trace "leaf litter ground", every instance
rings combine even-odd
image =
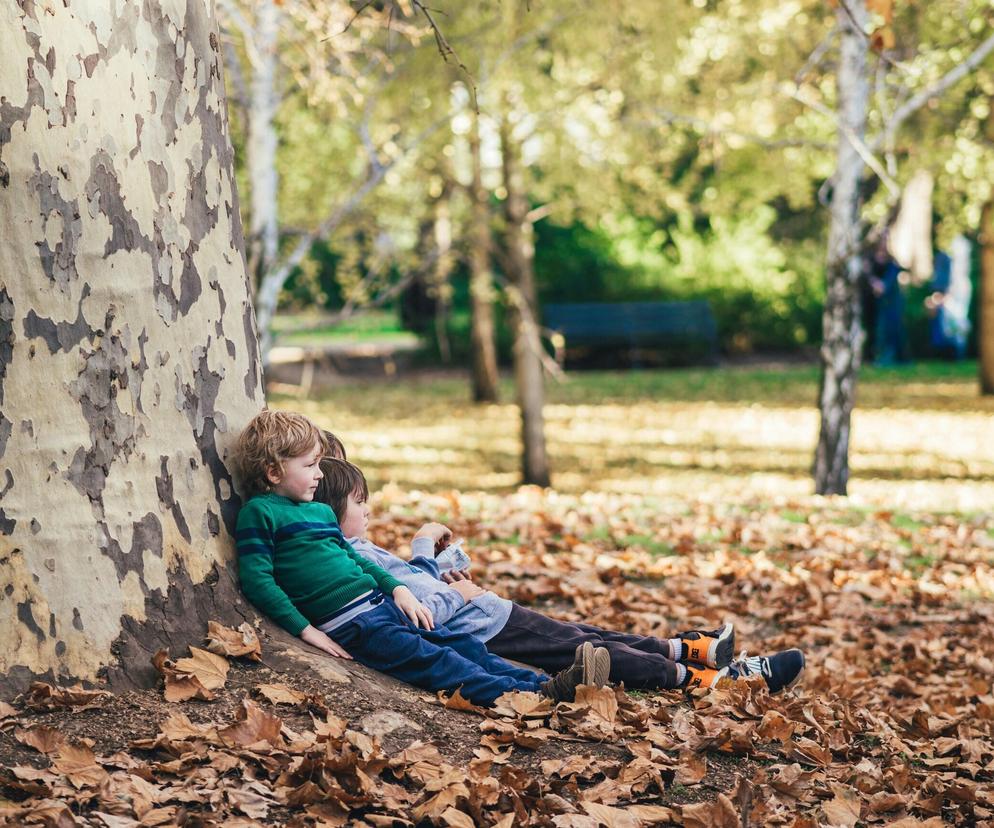
[[[685,697],[677,693],[582,692],[576,703],[555,705],[526,693],[505,697],[492,712],[475,711],[458,697],[447,702],[413,689],[378,683],[360,669],[356,682],[330,685],[308,674],[278,673],[253,658],[253,631],[215,630],[188,653],[168,653],[159,660],[165,688],[114,696],[40,687],[0,711],[1,814],[8,825],[378,825],[723,826],[994,825],[994,623],[994,524],[989,517],[853,509],[844,501],[811,499],[771,504],[670,500],[604,493],[571,496],[524,488],[511,495],[467,494],[405,495],[392,488],[378,494],[372,536],[385,546],[403,549],[423,515],[442,516],[468,543],[480,582],[533,607],[570,619],[665,636],[684,628],[735,620],[739,644],[755,652],[800,645],[809,657],[804,683],[792,693],[770,697],[760,678]]]

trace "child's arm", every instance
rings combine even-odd
[[[348,660],[352,660],[352,656],[336,642],[323,632],[308,624],[301,633],[299,637],[307,643],[330,654],[330,655]]]
[[[275,550],[273,525],[268,512],[255,501],[249,501],[239,512],[237,521],[236,544],[241,588],[248,599],[261,611],[294,636],[299,636],[309,624],[308,620],[300,613],[274,579],[273,557]]]
[[[434,621],[431,611],[419,601],[404,584],[379,566],[366,559],[346,543],[345,548],[347,553],[365,573],[373,578],[380,590],[392,597],[396,605],[415,625],[434,630]]]

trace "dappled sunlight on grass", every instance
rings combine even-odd
[[[569,493],[588,491],[737,499],[764,498],[777,494],[798,498],[812,495],[810,471],[819,418],[812,404],[817,375],[807,366],[780,371],[737,369],[578,375],[565,385],[550,387],[546,416],[546,431],[556,490]],[[463,379],[421,377],[381,383],[364,382],[324,392],[310,401],[274,395],[273,406],[300,409],[340,435],[375,487],[390,481],[405,489],[509,490],[519,481],[520,446],[517,408],[509,404],[473,406]],[[975,380],[959,365],[950,379],[936,366],[908,368],[910,383],[900,383],[893,374],[875,371],[860,386],[861,406],[853,416],[850,490],[854,500],[944,510],[979,510],[994,504],[994,444],[988,438],[994,401],[977,396]]]

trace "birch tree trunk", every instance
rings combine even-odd
[[[500,133],[504,186],[506,190],[505,206],[507,262],[511,296],[509,318],[514,339],[513,350],[514,372],[517,399],[521,414],[523,454],[522,462],[523,482],[543,486],[551,485],[544,433],[544,376],[539,352],[540,344],[535,320],[537,307],[533,267],[534,249],[531,223],[527,219],[528,207],[524,191],[519,148],[512,135],[506,112],[501,121]]]
[[[274,0],[260,0],[256,6],[255,24],[251,33],[253,42],[249,48],[251,72],[246,155],[250,185],[250,232],[248,242],[249,274],[257,286],[262,278],[274,265],[277,259],[279,236],[278,213],[278,176],[276,162],[278,139],[274,120],[280,102],[277,86],[278,63],[277,50],[280,19],[280,8]]]
[[[488,197],[482,181],[481,150],[478,115],[474,110],[471,130],[469,136],[472,176],[470,187],[471,210],[469,240],[470,245],[469,258],[470,280],[472,368],[472,393],[475,402],[496,402],[498,398],[498,373],[493,306],[495,293],[490,267],[492,243]]]
[[[977,306],[979,367],[981,394],[986,395],[994,395],[994,199],[985,204],[982,214],[980,239],[981,251],[979,293]]]
[[[867,19],[866,0],[850,0],[847,10],[840,6],[836,13],[841,36],[837,84],[839,129],[836,171],[834,177],[827,259],[827,287],[823,321],[822,367],[819,400],[821,423],[814,463],[815,488],[818,494],[846,494],[849,471],[848,462],[851,419],[864,334],[860,322],[859,185],[864,163],[850,138],[853,134],[862,140],[865,133],[869,92],[868,71],[868,41],[863,30]]]
[[[148,1],[143,3],[0,3],[0,356],[0,563],[0,693],[20,688],[32,677],[92,679],[103,673],[124,683],[146,684],[154,675],[148,656],[163,645],[202,638],[207,617],[228,620],[250,613],[238,594],[229,566],[238,500],[225,462],[237,431],[264,403],[232,163],[217,33],[209,0]]]

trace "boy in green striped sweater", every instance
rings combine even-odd
[[[571,700],[579,684],[605,685],[611,665],[608,651],[588,644],[577,648],[574,664],[553,677],[518,668],[490,653],[475,637],[435,626],[430,612],[401,582],[354,551],[342,535],[335,514],[327,504],[314,501],[314,492],[322,476],[319,464],[328,447],[323,433],[303,415],[267,410],[256,416],[240,435],[237,452],[243,486],[248,496],[238,515],[236,538],[241,586],[249,600],[290,633],[336,657],[351,658],[406,682],[431,690],[460,691],[473,703],[489,706],[503,693],[514,690],[541,692],[557,700]]]

